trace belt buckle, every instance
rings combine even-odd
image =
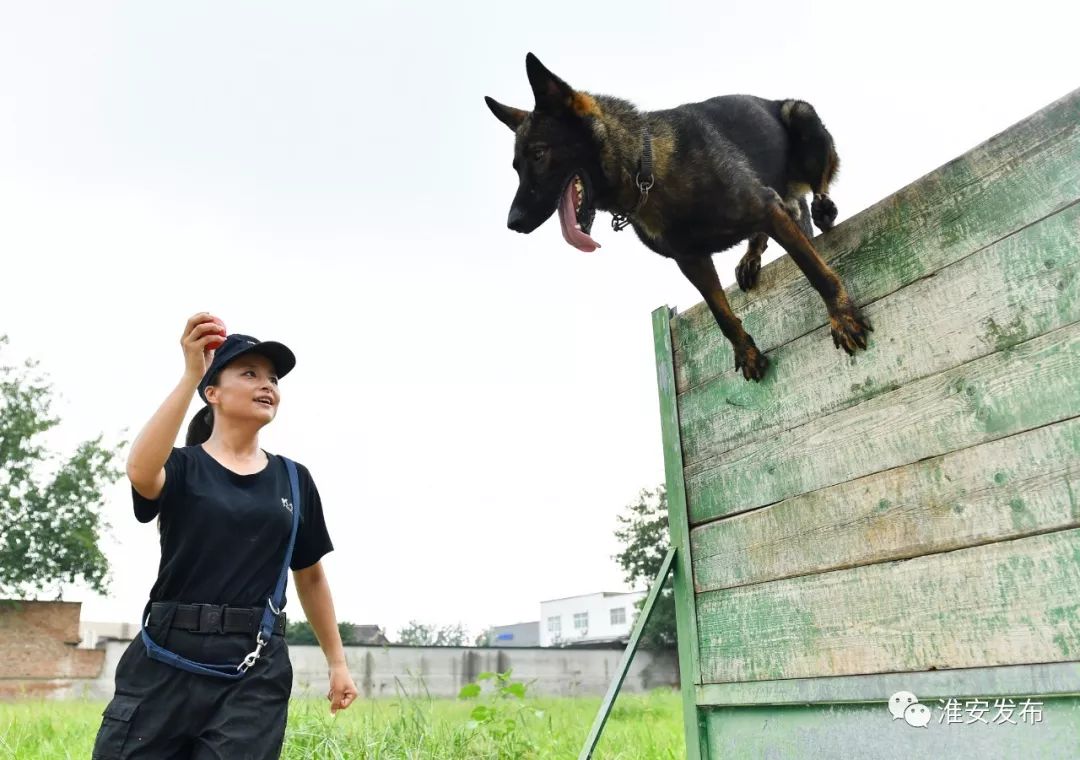
[[[223,633],[224,606],[211,605],[208,604],[199,606],[199,621],[198,632],[206,634],[219,634]]]

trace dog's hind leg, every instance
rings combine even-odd
[[[799,225],[802,230],[808,239],[813,238],[813,229],[811,225],[811,212],[806,200],[805,196],[800,196],[797,201],[797,205],[800,213],[798,217]]]
[[[840,162],[832,137],[823,124],[812,105],[804,101],[788,100],[781,106],[781,118],[787,129],[791,139],[788,166],[790,176],[795,181],[805,183],[813,192],[811,211],[813,221],[820,230],[827,231],[834,225],[838,212],[835,204],[828,195],[830,185],[838,171]]]
[[[757,348],[752,338],[744,329],[740,320],[731,309],[715,269],[711,256],[675,258],[680,269],[687,278],[699,291],[711,310],[722,332],[734,347],[736,372],[741,371],[746,380],[759,380],[763,377],[768,365],[768,360]]]
[[[747,250],[736,268],[736,276],[740,289],[745,292],[756,287],[759,278],[761,263],[761,257],[768,244],[768,235],[764,233],[758,233],[750,237]],[[813,229],[810,222],[810,211],[804,195],[788,197],[785,204],[790,213],[797,219],[800,228],[808,239],[813,238]]]
[[[768,244],[768,235],[764,233],[757,233],[750,238],[747,250],[740,261],[736,268],[736,277],[740,288],[744,291],[748,291],[756,286],[760,272],[760,266],[761,256]]]
[[[853,354],[856,348],[867,348],[867,333],[872,330],[871,325],[851,300],[841,280],[820,256],[776,193],[767,189],[770,196],[764,203],[769,234],[781,244],[823,299],[827,307],[834,345],[845,350],[849,354]]]

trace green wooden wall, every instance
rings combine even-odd
[[[786,255],[764,268],[756,290],[727,292],[731,305],[773,363],[763,383],[748,383],[734,372],[732,351],[703,303],[677,315],[664,307],[654,319],[676,579],[688,749],[690,757],[991,757],[1080,757],[1080,94],[1077,90],[816,239],[815,243],[876,327],[869,348],[852,358],[833,348],[819,297]],[[1039,723],[990,725],[944,723],[938,699],[1042,699]],[[931,726],[916,729],[888,714],[886,700],[897,690],[912,691],[933,709]]]

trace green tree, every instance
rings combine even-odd
[[[312,644],[312,646],[319,646],[319,640],[309,622],[305,620],[292,621],[285,626],[285,640],[290,644]],[[361,631],[362,626],[343,620],[338,622],[338,633],[341,637],[341,642],[347,647],[370,642],[362,640]]]
[[[360,627],[356,624],[345,621],[338,622],[339,635],[344,645],[356,645],[362,643],[360,640]]]
[[[494,628],[490,626],[477,634],[474,639],[474,646],[479,647],[484,647],[489,646],[489,642]]]
[[[410,620],[408,624],[399,630],[397,636],[397,643],[405,645],[416,646],[428,646],[433,645],[435,636],[435,626],[419,622],[415,620]]]
[[[411,620],[407,625],[399,630],[397,638],[399,644],[415,646],[467,646],[468,636],[467,631],[460,623],[451,625],[439,626]]]
[[[37,373],[37,362],[27,361],[21,369],[0,364],[0,545],[0,595],[22,597],[48,591],[62,598],[63,584],[81,582],[100,594],[108,591],[108,562],[98,543],[108,526],[101,514],[105,488],[123,475],[116,464],[123,442],[114,449],[102,445],[102,436],[79,444],[73,453],[63,456],[49,450],[42,441],[42,436],[61,422],[51,411],[53,389],[44,376]],[[7,336],[0,336],[0,351],[8,343]]]
[[[285,635],[286,641],[289,645],[318,645],[318,641],[312,628],[306,620],[300,620],[287,622]]]
[[[310,624],[305,620],[288,622],[285,634],[287,643],[291,645],[318,645],[318,640]],[[338,621],[338,630],[344,646],[363,644],[361,633],[361,626],[347,621]]]
[[[468,639],[468,633],[461,623],[446,625],[439,628],[436,634],[435,646],[454,646],[456,647],[469,646]]]
[[[653,490],[644,489],[640,491],[637,500],[625,506],[623,512],[617,516],[618,526],[614,534],[624,549],[613,557],[623,570],[628,584],[636,588],[650,588],[658,572],[669,547],[669,540],[666,489],[662,483]],[[673,647],[677,643],[674,595],[669,577],[655,603],[650,620],[642,634],[641,646],[654,648]],[[639,611],[644,604],[644,599],[637,604]]]

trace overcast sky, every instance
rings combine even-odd
[[[190,314],[211,310],[233,331],[286,342],[298,356],[298,368],[282,383],[283,405],[261,444],[308,465],[321,492],[335,551],[324,560],[340,618],[396,630],[411,618],[471,627],[538,619],[539,600],[626,587],[613,559],[615,515],[639,491],[664,477],[649,313],[664,303],[684,309],[700,299],[674,266],[599,215],[593,234],[603,249],[586,255],[565,244],[554,220],[525,237],[504,227],[517,176],[511,170],[512,136],[484,107],[484,94],[526,109],[533,105],[523,65],[528,50],[576,88],[619,95],[656,109],[734,91],[812,101],[836,140],[843,167],[833,193],[842,221],[1080,85],[1075,36],[1079,14],[1055,4],[862,3],[857,9],[823,3],[594,3],[190,2],[2,2],[0,11],[0,330],[12,339],[3,360],[38,359],[55,384],[63,426],[49,440],[62,451],[101,432],[111,441],[135,434],[174,386],[184,369],[179,336]],[[108,599],[70,588],[89,620],[136,620],[155,576],[159,555],[156,528],[134,521],[126,480],[107,492],[113,591]],[[715,256],[727,285],[742,248]]]

